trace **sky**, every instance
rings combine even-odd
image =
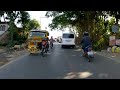
[[[30,15],[31,20],[32,19],[36,19],[39,23],[41,22],[40,26],[41,24],[41,29],[45,30],[46,26],[47,28],[47,32],[48,30],[50,34],[50,38],[52,36],[55,38],[62,35],[62,32],[60,31],[55,31],[57,30],[51,31],[49,27],[48,28],[49,23],[53,22],[52,21],[52,18],[49,18],[45,17],[45,15],[47,11],[27,11]]]

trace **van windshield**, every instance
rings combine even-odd
[[[74,34],[63,34],[63,38],[74,38]]]

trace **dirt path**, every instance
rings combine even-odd
[[[9,62],[16,59],[16,58],[20,58],[19,57],[24,55],[28,53],[27,49],[17,51],[13,51],[9,53],[4,50],[6,49],[0,49],[0,66],[4,65]]]

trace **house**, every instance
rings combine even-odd
[[[8,32],[9,24],[8,26],[9,22],[0,22],[0,43],[2,43],[3,44],[8,42],[9,38],[9,30]],[[17,33],[22,34],[23,32],[23,28],[18,28],[16,25],[16,29]]]
[[[7,31],[9,26],[8,23],[9,22],[0,22],[0,35],[1,35]]]

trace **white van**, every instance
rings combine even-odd
[[[62,40],[61,47],[64,48],[64,46],[69,46],[74,48],[75,46],[75,34],[71,32],[67,32],[69,33],[62,33]]]

